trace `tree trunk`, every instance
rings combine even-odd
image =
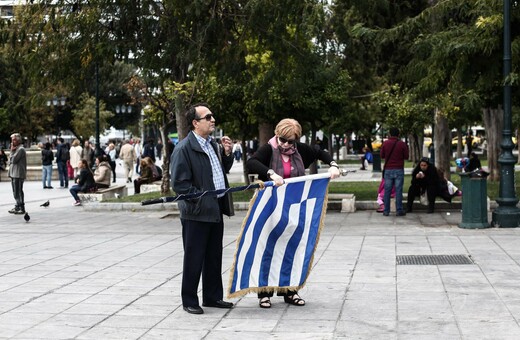
[[[503,111],[500,105],[497,109],[485,108],[483,110],[483,119],[486,131],[487,141],[488,170],[490,174],[488,179],[492,181],[498,181],[500,178],[500,170],[498,162],[498,158],[501,151],[500,147],[501,137],[501,132],[503,128]]]
[[[408,137],[410,149],[409,148],[410,159],[414,165],[415,164],[420,160],[420,159],[422,155],[422,146],[416,133],[412,134],[411,133]]]
[[[180,141],[186,137],[190,130],[188,126],[186,121],[185,114],[186,109],[184,105],[184,96],[181,94],[177,94],[175,100],[175,110],[176,124],[178,136],[178,140]]]
[[[456,152],[457,158],[461,158],[463,157],[462,140],[462,133],[460,129],[458,127],[457,132],[457,143]]]
[[[439,169],[443,171],[447,179],[451,178],[450,170],[451,150],[451,137],[450,130],[448,125],[448,121],[445,115],[437,109],[435,109],[434,143],[435,149],[435,166]]]
[[[269,139],[273,137],[274,133],[274,129],[272,123],[262,122],[260,123],[259,124],[259,147],[265,144],[269,141]]]

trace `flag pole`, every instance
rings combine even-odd
[[[228,193],[243,191],[253,189],[263,189],[267,187],[275,186],[274,181],[268,181],[264,182],[258,182],[243,186],[233,187],[224,189],[212,190],[201,192],[185,194],[180,194],[176,196],[167,196],[154,199],[145,200],[141,202],[142,206],[155,204],[176,202],[181,200],[194,199],[200,198],[206,196],[213,196],[222,195]],[[331,176],[328,172],[327,173],[296,177],[285,179],[283,183],[291,183],[308,180],[309,179],[326,178]],[[342,176],[346,176],[349,172],[356,172],[356,170],[351,170],[341,169],[340,172]]]

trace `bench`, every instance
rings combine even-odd
[[[88,193],[77,193],[82,203],[87,202],[97,202],[106,200],[111,198],[115,198],[117,194],[120,197],[128,195],[128,191],[126,185],[114,185],[107,188],[99,188],[96,192]]]
[[[140,187],[140,193],[161,192],[162,179],[148,184],[142,184]]]
[[[341,212],[349,213],[357,211],[356,210],[356,199],[354,194],[349,194],[343,193],[339,194],[335,193],[329,193],[328,196],[329,201],[341,200]]]

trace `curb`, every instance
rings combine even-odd
[[[140,212],[144,211],[157,212],[171,212],[175,214],[179,212],[177,203],[162,203],[144,206],[139,203],[114,203],[92,202],[81,205],[85,211],[99,212],[106,211],[119,211]],[[444,202],[436,202],[436,211],[460,211],[463,205],[459,202],[450,203]],[[356,201],[355,206],[356,210],[377,210],[378,206],[377,201]],[[341,211],[341,201],[333,200],[328,202],[327,211]],[[234,202],[234,209],[237,211],[247,211],[249,208],[249,202]],[[420,203],[414,203],[414,210],[426,210],[426,207],[419,204]],[[498,204],[494,201],[489,201],[489,209],[495,209]]]

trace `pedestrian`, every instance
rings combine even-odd
[[[360,171],[361,170],[367,170],[368,165],[373,163],[373,155],[371,151],[368,147],[364,147],[363,149],[364,155],[360,157],[361,165]]]
[[[465,169],[466,172],[471,172],[475,170],[480,169],[482,168],[481,163],[479,159],[477,154],[475,152],[471,152],[469,156],[469,162]]]
[[[10,136],[11,140],[8,175],[11,179],[13,194],[16,203],[13,209],[9,210],[9,213],[18,214],[25,214],[25,209],[23,185],[26,178],[27,168],[27,159],[26,152],[21,142],[22,142],[21,135],[18,133],[14,133]]]
[[[131,183],[132,181],[133,170],[133,166],[136,156],[134,148],[129,142],[129,140],[124,140],[120,151],[119,156],[122,161],[123,168],[125,173],[126,183]]]
[[[259,178],[264,181],[270,180],[274,181],[276,185],[283,185],[283,178],[291,178],[305,175],[305,169],[309,167],[315,161],[319,160],[329,165],[329,172],[332,179],[339,177],[340,173],[339,168],[337,164],[329,153],[318,145],[310,146],[306,144],[298,142],[302,134],[302,129],[300,124],[295,119],[283,119],[277,125],[274,132],[275,136],[271,138],[267,144],[259,148],[257,152],[247,161],[246,166],[249,172],[258,174]],[[297,291],[280,289],[276,292],[278,296],[283,296],[286,303],[298,306],[305,306],[305,301],[299,296]],[[271,308],[271,303],[270,299],[273,295],[275,289],[270,289],[266,286],[266,290],[258,294],[260,308]]]
[[[54,154],[52,150],[52,146],[48,141],[44,146],[44,150],[41,150],[42,160],[42,179],[43,189],[53,189],[52,184],[51,186],[53,159],[54,161]]]
[[[107,151],[108,156],[108,160],[111,168],[112,174],[112,182],[115,183],[116,181],[116,151],[114,143],[110,143],[107,148],[108,152]]]
[[[412,172],[411,184],[408,191],[407,204],[407,213],[411,213],[413,210],[413,202],[415,197],[426,196],[427,198],[428,213],[434,213],[435,198],[439,194],[440,182],[437,170],[434,165],[429,163],[429,158],[423,156]],[[424,203],[424,198],[420,200]]]
[[[379,213],[383,213],[384,211],[384,183],[385,183],[384,179],[382,179],[379,186],[378,191],[378,193],[376,201],[378,205],[378,209],[376,211]],[[391,198],[395,198],[395,188],[392,189]]]
[[[110,163],[109,156],[105,155],[106,154],[102,154],[97,156],[95,161],[96,165],[95,170],[93,174],[95,184],[97,188],[106,188],[110,187],[111,174],[112,170]]]
[[[179,201],[180,218],[182,226],[182,234],[184,250],[183,271],[181,294],[184,311],[193,314],[203,314],[204,310],[200,307],[197,293],[200,279],[202,274],[202,305],[207,307],[232,308],[232,303],[223,301],[222,267],[223,215],[234,216],[232,198],[229,193],[217,196],[205,196],[198,199]],[[222,137],[222,146],[220,150],[211,135],[215,130],[215,119],[207,104],[200,103],[190,107],[186,113],[186,120],[191,131],[175,148],[172,155],[171,174],[172,189],[178,194],[186,194],[221,189],[229,187],[226,173],[232,166],[233,160],[231,139],[226,136]]]
[[[242,147],[239,141],[235,141],[234,145],[233,146],[233,150],[232,150],[235,160],[235,161],[240,162],[240,161],[242,157]]]
[[[385,181],[384,190],[384,216],[389,216],[390,208],[390,196],[393,188],[395,190],[396,216],[405,216],[406,214],[403,208],[403,199],[404,169],[404,162],[409,158],[409,151],[407,145],[399,139],[399,128],[392,127],[389,131],[390,137],[383,144],[381,150],[381,158],[385,160],[383,172],[383,177]]]
[[[157,180],[161,179],[161,176],[158,171],[158,168],[151,159],[150,157],[143,157],[141,160],[141,175],[137,177],[134,181],[134,193],[139,195],[141,185],[146,184],[152,183]]]
[[[158,140],[157,144],[156,145],[157,158],[160,160],[162,159],[162,154],[163,146],[164,146],[161,140]]]
[[[151,137],[143,147],[141,158],[149,157],[153,162],[154,164],[156,161],[155,154],[155,150],[154,141]]]
[[[95,156],[95,152],[93,147],[89,140],[85,140],[84,145],[84,147],[81,153],[81,159],[85,160],[87,163],[90,170],[93,167],[95,160],[94,161]]]
[[[136,174],[140,174],[139,167],[143,149],[142,148],[140,141],[140,139],[136,139],[134,145],[133,143],[134,151],[136,156],[135,163],[135,170]]]
[[[82,159],[78,162],[79,174],[74,180],[76,184],[72,185],[69,191],[75,200],[73,204],[75,206],[80,206],[81,202],[78,193],[81,192],[85,193],[89,192],[93,188],[95,188],[95,183],[93,175],[90,167],[85,159]]]
[[[8,159],[7,155],[6,154],[4,148],[0,149],[0,169],[1,171],[5,171],[7,167]]]
[[[74,139],[72,143],[71,147],[69,151],[70,155],[70,163],[72,167],[74,172],[72,178],[72,179],[79,174],[79,170],[78,165],[79,162],[82,157],[82,153],[83,149],[79,140],[78,139]]]
[[[57,144],[56,161],[57,165],[60,184],[60,188],[68,188],[69,180],[67,167],[67,163],[70,159],[70,153],[65,143],[63,138],[59,137],[57,140]]]

